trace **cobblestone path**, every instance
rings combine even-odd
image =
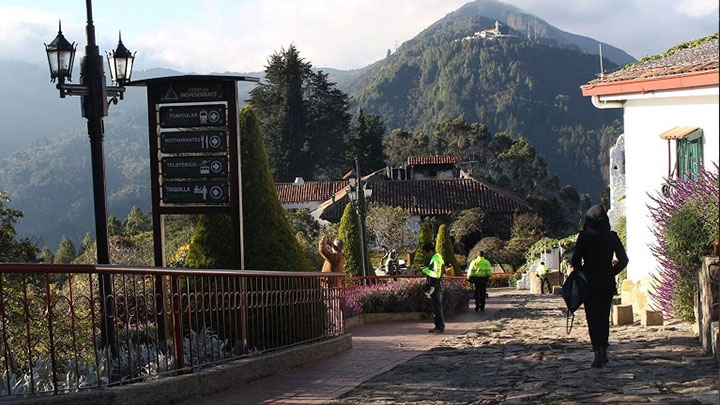
[[[610,334],[609,363],[605,368],[595,369],[590,367],[593,356],[589,343],[583,309],[578,310],[571,333],[567,334],[563,300],[557,296],[540,296],[508,292],[488,300],[508,300],[504,308],[496,312],[464,334],[449,336],[433,348],[392,369],[365,382],[330,403],[336,404],[488,404],[537,403],[605,403],[628,404],[635,403],[718,404],[718,369],[711,357],[705,354],[689,325],[671,320],[662,326],[644,327],[639,325],[611,326]]]

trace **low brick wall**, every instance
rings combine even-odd
[[[177,403],[228,390],[243,384],[312,362],[337,355],[352,348],[352,336],[347,333],[319,342],[254,356],[188,374],[163,378],[155,380],[102,389],[91,390],[86,392],[66,394],[23,400],[14,400],[9,403],[16,404],[90,405],[136,405]]]

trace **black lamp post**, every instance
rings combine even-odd
[[[362,178],[360,175],[358,160],[356,159],[355,163],[356,163],[355,177],[349,178],[348,197],[353,204],[359,217],[361,246],[362,264],[362,276],[367,277],[367,267],[369,263],[367,253],[366,230],[367,201],[372,195],[372,189],[362,182]]]
[[[103,140],[104,136],[103,117],[107,116],[108,106],[108,96],[115,105],[125,92],[124,84],[130,79],[134,57],[120,41],[116,50],[108,55],[108,62],[110,66],[111,78],[118,86],[107,86],[103,66],[103,61],[96,43],[92,14],[92,0],[86,0],[87,23],[86,27],[87,43],[84,57],[81,63],[80,85],[67,84],[71,79],[76,46],[65,39],[60,28],[57,36],[51,43],[45,45],[50,69],[51,81],[57,80],[57,87],[61,98],[76,95],[81,96],[82,115],[87,119],[87,125],[91,148],[95,223],[98,264],[110,264],[107,224],[107,212]],[[100,278],[100,297],[104,305],[101,345],[106,348],[109,343],[114,357],[118,354],[114,341],[114,329],[111,321],[114,316],[114,307],[111,302],[112,286],[110,274],[103,274]]]

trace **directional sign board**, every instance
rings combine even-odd
[[[191,157],[166,157],[162,158],[162,178],[186,178],[190,179],[201,178],[208,178],[227,177],[228,173],[228,159],[224,156],[195,156]]]
[[[223,104],[204,104],[200,105],[180,106],[166,106],[158,108],[160,117],[159,123],[161,128],[201,127],[218,127],[226,125],[226,106]]]
[[[170,154],[175,153],[210,153],[225,152],[228,150],[227,135],[227,131],[191,131],[187,132],[160,132],[160,144],[162,153]]]
[[[162,201],[165,203],[199,203],[203,204],[214,203],[226,203],[229,201],[228,186],[227,182],[199,182],[164,182],[162,185]]]

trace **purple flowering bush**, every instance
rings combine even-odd
[[[415,278],[378,279],[376,283],[349,287],[345,289],[342,308],[344,317],[348,318],[368,313],[427,312],[431,312],[430,300],[423,293],[426,279],[419,277]],[[445,314],[452,314],[468,307],[470,296],[470,291],[463,279],[445,278],[444,283],[443,301]]]
[[[652,230],[655,239],[650,249],[660,265],[657,273],[652,276],[653,288],[649,294],[664,315],[673,315],[687,322],[694,322],[694,298],[698,273],[702,257],[712,254],[712,245],[718,236],[719,173],[717,162],[711,172],[702,167],[693,179],[669,181],[670,186],[665,191],[649,196],[653,204],[648,206],[654,223]]]

